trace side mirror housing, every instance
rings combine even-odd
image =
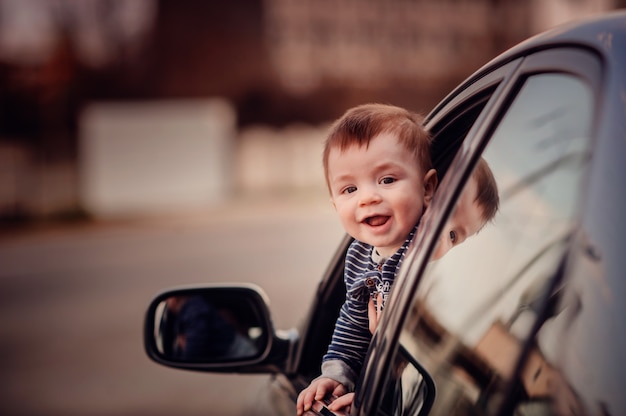
[[[297,339],[295,330],[283,335],[277,334],[272,325],[266,296],[262,289],[253,285],[213,285],[198,287],[187,287],[170,289],[156,296],[147,309],[144,325],[144,345],[147,355],[156,362],[166,366],[191,370],[218,372],[258,373],[277,372],[283,370]]]

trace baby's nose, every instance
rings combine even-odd
[[[381,197],[380,193],[373,187],[371,188],[362,189],[362,191],[360,197],[360,203],[361,205],[365,205],[380,202],[382,198]]]

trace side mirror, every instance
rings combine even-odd
[[[268,311],[266,296],[260,288],[252,285],[222,286],[215,285],[203,287],[171,289],[158,295],[150,304],[146,314],[144,328],[144,346],[149,357],[158,363],[173,367],[209,371],[235,371],[254,372],[257,364],[267,364],[272,345],[276,339]]]

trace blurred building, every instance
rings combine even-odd
[[[529,31],[529,12],[527,7],[520,7],[518,2],[509,2],[504,6],[497,6],[487,1],[405,1],[383,2],[375,0],[318,1],[314,0],[267,0],[266,19],[268,49],[283,84],[292,91],[304,93],[326,84],[350,85],[355,88],[393,88],[399,82],[412,84],[445,82],[466,75],[498,50],[524,37]],[[497,25],[500,13],[515,13],[517,17],[505,30]]]
[[[618,2],[611,0],[554,0],[550,1],[462,0],[383,1],[375,0],[265,0],[265,37],[269,54],[282,86],[294,93],[305,94],[328,85],[349,86],[356,89],[395,89],[406,87],[416,89],[420,86],[437,85],[436,89],[453,81],[457,82],[499,53],[531,35],[561,23],[618,7]],[[420,103],[419,97],[412,96],[412,102]]]
[[[75,212],[82,204],[76,190],[80,181],[75,165],[78,152],[80,115],[90,102],[224,98],[233,104],[238,128],[262,124],[279,127],[298,122],[317,124],[336,118],[347,108],[368,101],[388,102],[424,112],[437,103],[449,90],[491,58],[526,37],[560,23],[626,5],[625,0],[418,0],[241,0],[225,2],[198,0],[119,0],[45,1],[0,0],[0,219],[35,216],[50,216],[60,212]]]

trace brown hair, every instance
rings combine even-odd
[[[367,147],[371,139],[382,133],[391,133],[396,135],[399,141],[406,149],[414,154],[417,166],[425,172],[432,168],[430,153],[431,137],[422,125],[423,117],[418,114],[396,106],[381,104],[365,104],[350,109],[333,124],[326,141],[323,156],[324,174],[330,191],[328,172],[328,161],[331,148],[339,148],[342,152],[352,145],[363,146]]]
[[[475,200],[482,209],[483,213],[482,217],[486,223],[492,220],[495,216],[499,207],[499,196],[496,182],[492,172],[485,159],[481,157],[477,164],[473,173],[473,177],[475,177],[477,185],[477,195]]]

